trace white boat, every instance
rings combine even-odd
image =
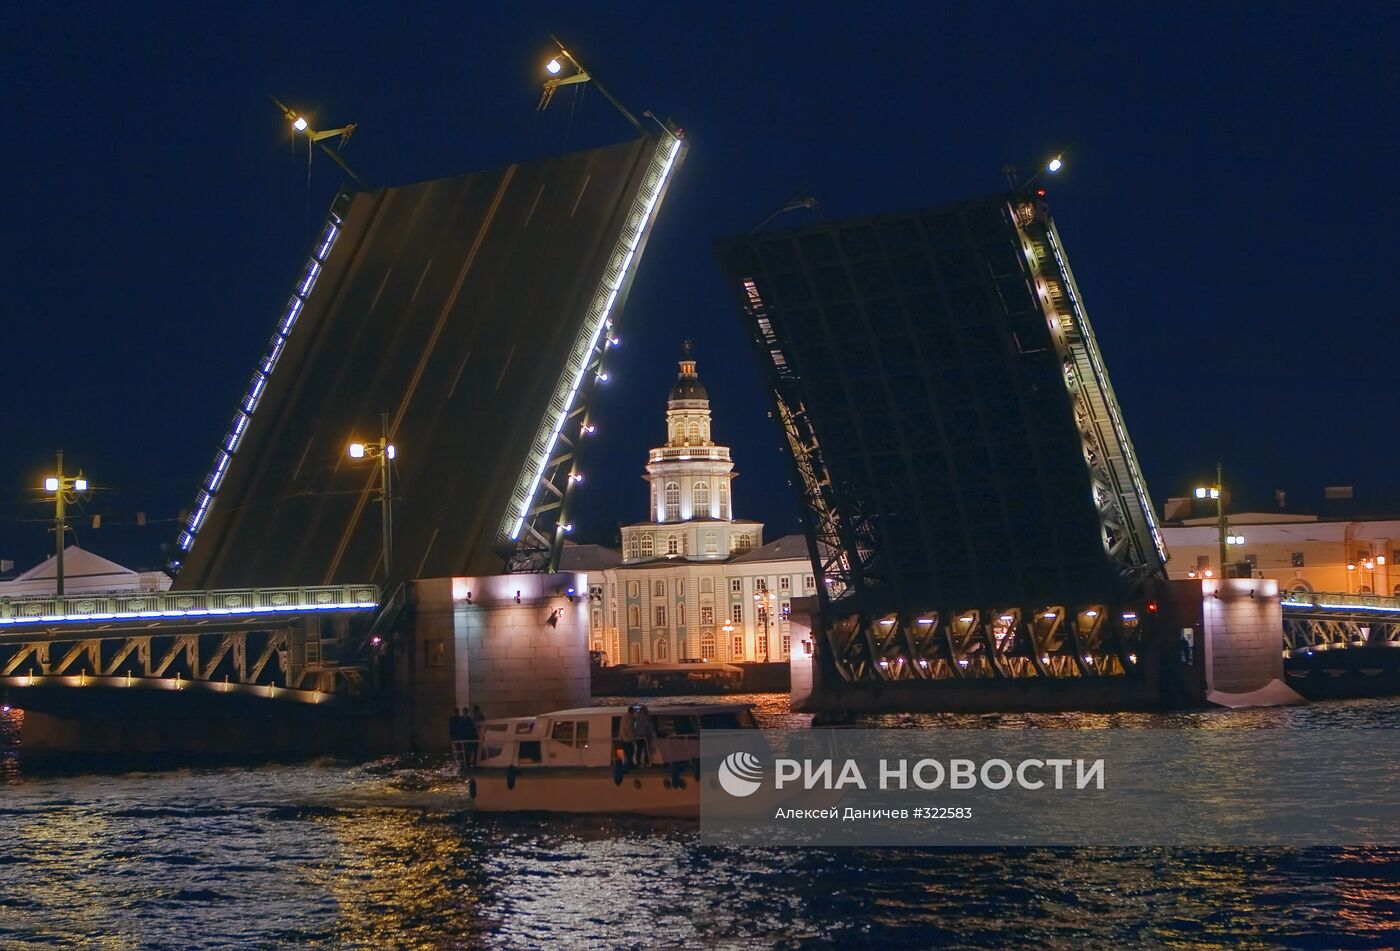
[[[475,768],[469,771],[468,790],[476,809],[493,812],[534,811],[697,817],[700,797],[699,730],[758,729],[749,704],[699,704],[647,705],[658,735],[651,743],[651,766],[628,766],[623,742],[618,738],[620,724],[630,707],[606,706],[561,710],[535,716],[486,721],[481,725],[479,754]]]

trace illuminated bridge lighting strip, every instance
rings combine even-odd
[[[608,326],[613,306],[635,263],[636,251],[651,225],[656,208],[682,147],[681,139],[668,135],[656,150],[646,178],[631,211],[628,223],[619,237],[590,308],[590,319],[584,322],[551,404],[555,411],[543,420],[512,497],[516,502],[515,512],[507,515],[510,541],[518,540],[534,502],[560,434],[569,416],[590,364],[590,357]]]
[[[313,290],[334,245],[342,230],[343,220],[338,211],[347,193],[342,192],[337,198],[279,322],[264,356],[256,368],[248,389],[237,408],[228,432],[217,451],[212,467],[197,496],[195,508],[178,540],[181,555],[189,551],[200,529],[269,380],[285,347],[288,338],[309,297]],[[178,569],[180,562],[178,555],[172,565]]]
[[[373,586],[336,587],[330,588],[310,588],[289,592],[265,589],[140,593],[112,597],[75,595],[32,599],[0,599],[0,629],[22,625],[178,618],[234,618],[276,614],[341,611],[370,611],[378,608],[378,589]],[[256,604],[217,607],[198,603],[228,599],[267,600],[286,596],[286,603]],[[101,602],[142,602],[140,607],[133,605],[125,609],[100,610]],[[77,611],[64,609],[81,602],[93,604],[93,610]],[[336,600],[316,601],[317,595],[326,595]],[[25,608],[37,608],[42,613],[25,613]],[[180,608],[179,601],[192,602]]]

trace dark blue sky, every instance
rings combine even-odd
[[[46,550],[37,485],[58,445],[108,491],[88,503],[115,524],[141,508],[161,518],[189,504],[339,179],[330,161],[317,160],[310,183],[268,93],[307,109],[324,126],[360,123],[346,156],[377,183],[414,181],[621,138],[628,129],[595,93],[535,113],[547,30],[557,31],[635,112],[650,108],[686,127],[692,149],[660,218],[629,304],[578,516],[585,533],[606,542],[616,522],[643,518],[643,454],[662,437],[662,405],[682,337],[694,338],[722,438],[735,448],[738,513],[793,529],[796,511],[752,358],[710,250],[714,238],[745,229],[800,187],[817,196],[832,217],[939,203],[998,190],[1001,164],[1066,148],[1067,165],[1050,197],[1156,501],[1181,492],[1222,459],[1236,486],[1264,499],[1280,486],[1303,498],[1326,482],[1356,483],[1362,499],[1390,494],[1400,460],[1393,424],[1392,372],[1400,336],[1396,299],[1400,72],[1394,52],[1400,5],[1350,4],[671,4],[387,5],[37,4],[0,14],[0,104],[5,123],[3,261],[4,362],[0,375],[0,555],[29,565]],[[116,525],[78,537],[100,551]],[[146,534],[172,539],[174,522]]]

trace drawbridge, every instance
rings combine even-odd
[[[846,681],[1055,680],[1114,677],[1132,673],[1163,582],[1166,553],[1138,463],[1061,239],[1043,197],[1030,190],[976,201],[780,231],[759,231],[720,242],[717,250],[767,380],[803,505],[811,558],[820,578],[820,659]]]

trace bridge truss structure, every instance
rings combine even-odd
[[[299,703],[318,703],[363,695],[367,684],[363,667],[344,660],[357,652],[350,622],[361,619],[361,632],[379,609],[379,589],[372,585],[139,593],[0,599],[0,688],[19,702],[24,693],[60,688],[190,691]]]
[[[720,242],[718,252],[763,368],[800,492],[812,563],[819,575],[823,656],[847,680],[1087,677],[1120,675],[1136,666],[1138,645],[1154,612],[1166,556],[1153,508],[1063,245],[1043,199],[1020,193],[943,207],[740,236]]]

